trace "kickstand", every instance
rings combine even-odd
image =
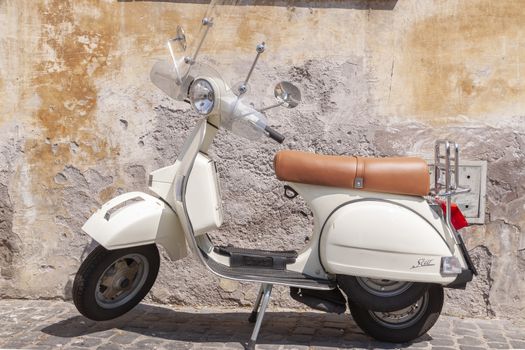
[[[252,316],[256,317],[255,325],[250,339],[246,347],[247,350],[254,350],[256,342],[261,326],[270,298],[272,290],[273,284],[262,284],[255,305],[249,320],[251,320]],[[259,312],[256,311],[261,303]]]
[[[258,310],[261,302],[262,296],[264,292],[264,284],[261,284],[261,286],[258,293],[253,309],[248,320],[251,323],[255,323],[257,318]]]

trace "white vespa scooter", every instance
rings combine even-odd
[[[185,33],[179,26],[176,38],[168,42],[172,61],[161,61],[154,66],[151,73],[152,82],[175,100],[186,100],[203,116],[187,139],[175,163],[150,174],[149,187],[157,196],[136,192],[127,193],[110,200],[91,216],[82,229],[99,244],[82,263],[74,281],[73,300],[80,313],[93,320],[108,320],[122,315],[139,303],[151,288],[156,278],[160,261],[156,244],[162,245],[173,261],[187,256],[187,246],[212,273],[229,279],[262,283],[250,320],[256,324],[247,347],[253,349],[274,284],[289,286],[293,298],[311,307],[329,312],[343,313],[349,307],[355,322],[369,335],[384,341],[407,342],[427,332],[438,319],[443,303],[443,287],[463,288],[476,272],[461,237],[452,224],[451,196],[464,190],[458,186],[458,145],[448,141],[438,141],[435,148],[434,189],[430,190],[430,178],[427,163],[420,158],[366,158],[354,156],[328,156],[295,151],[280,151],[274,158],[276,176],[285,183],[285,196],[291,198],[300,195],[312,210],[315,224],[309,244],[300,251],[269,251],[214,245],[206,232],[219,228],[223,220],[217,171],[207,152],[220,127],[250,138],[265,135],[281,143],[285,138],[269,126],[264,115],[242,101],[253,68],[265,48],[263,43],[257,46],[257,56],[245,80],[230,88],[214,69],[196,60],[208,32],[220,22],[214,2],[203,20],[201,34],[192,55],[176,57],[175,50],[186,51]],[[280,82],[275,89],[276,106],[296,107],[301,98],[299,89],[287,82]],[[443,211],[437,196],[446,197]]]

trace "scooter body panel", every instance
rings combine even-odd
[[[87,220],[82,229],[85,232],[105,248],[111,250],[155,243],[161,244],[167,251],[170,258],[177,261],[187,255],[186,241],[177,214],[165,203],[159,199],[141,192],[130,192],[116,197],[105,204]]]
[[[436,283],[446,285],[453,281],[456,275],[440,275],[440,256],[457,256],[466,269],[465,262],[450,231],[440,216],[432,210],[424,198],[420,197],[399,195],[297,183],[287,183],[303,197],[312,211],[314,218],[314,228],[310,243],[300,253],[295,263],[286,268],[313,276],[340,274],[379,278]],[[421,265],[434,265],[411,268],[417,265],[421,258]],[[388,222],[383,218],[384,214],[388,217]],[[352,208],[349,203],[354,203]]]
[[[209,157],[202,153],[198,153],[188,178],[188,185],[186,197],[186,202],[195,235],[201,235],[211,230],[219,228],[223,222],[223,213],[218,175],[214,163]],[[172,206],[175,206],[174,185],[175,179],[180,163],[176,162],[174,165],[157,170],[151,173],[151,180],[150,189],[157,194]]]
[[[453,255],[446,242],[438,231],[427,221],[423,217],[407,207],[393,201],[374,199],[363,199],[348,202],[335,211],[326,222],[321,237],[321,248],[320,253],[323,266],[329,273],[393,280],[422,282],[449,283],[453,281],[456,276],[444,276],[440,273],[441,263],[441,257]]]

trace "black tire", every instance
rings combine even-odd
[[[429,288],[418,302],[420,306],[419,310],[415,311],[411,318],[399,323],[387,321],[392,319],[394,313],[390,313],[374,312],[353,303],[349,305],[353,319],[362,330],[377,340],[396,343],[402,343],[411,341],[425,334],[436,322],[441,312],[444,300],[443,287],[434,285]],[[402,314],[408,310],[400,310],[397,314]]]
[[[146,295],[153,285],[157,276],[160,264],[159,252],[155,244],[114,250],[107,250],[101,246],[97,246],[82,263],[75,277],[72,293],[74,303],[79,313],[92,320],[99,321],[112,319],[123,315],[139,303]],[[103,276],[111,279],[111,287],[105,287]],[[108,297],[107,292],[117,292],[115,298]],[[136,266],[138,272],[133,272]]]
[[[366,285],[374,280],[379,282],[387,280],[375,280],[352,276],[338,275],[337,279],[339,287],[346,295],[349,300],[367,309],[375,311],[383,311],[385,312],[399,310],[415,303],[425,292],[430,285],[426,283],[412,283],[408,282],[404,285],[400,285],[398,290],[393,289],[390,293],[380,291],[380,290],[375,291],[372,287]],[[394,283],[400,283],[402,282],[388,281]],[[385,283],[388,287],[388,282]]]

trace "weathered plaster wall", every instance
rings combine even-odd
[[[271,123],[288,137],[282,147],[269,141],[251,142],[222,131],[211,153],[218,163],[224,195],[225,223],[223,230],[213,234],[215,240],[244,246],[283,249],[296,248],[304,244],[312,224],[308,209],[300,200],[286,201],[271,166],[273,153],[283,147],[336,154],[382,155],[430,155],[436,137],[453,138],[463,145],[462,158],[488,160],[487,224],[466,229],[465,237],[481,273],[465,292],[450,292],[446,311],[450,314],[522,318],[525,313],[525,224],[525,37],[525,17],[520,0],[480,1],[347,1],[248,1],[246,5],[229,9],[223,30],[212,33],[204,55],[220,66],[230,83],[240,81],[254,55],[254,44],[264,39],[269,46],[255,72],[251,87],[252,99],[258,105],[272,103],[272,86],[282,78],[297,83],[303,91],[304,103],[295,109],[269,112]],[[198,2],[158,1],[123,2],[84,0],[24,1],[0,0],[0,296],[6,298],[68,298],[75,270],[92,245],[79,227],[100,204],[122,191],[146,190],[147,173],[174,160],[196,118],[186,105],[173,102],[149,83],[149,70],[155,59],[166,56],[164,40],[173,35],[177,23],[184,25],[191,39],[206,6]],[[150,298],[160,302],[194,305],[249,305],[255,297],[256,286],[216,279],[189,257],[180,262],[164,262]],[[300,307],[286,296],[285,288],[278,288],[274,304]]]

